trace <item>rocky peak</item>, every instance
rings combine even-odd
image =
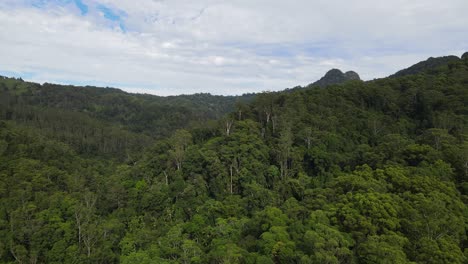
[[[460,57],[463,59],[468,59],[468,52],[466,52]]]
[[[319,80],[311,84],[313,86],[318,86],[323,87],[334,84],[338,84],[343,83],[350,80],[360,80],[360,79],[359,75],[355,72],[353,71],[349,71],[345,73],[338,69],[331,69]]]
[[[353,71],[349,71],[344,74],[347,79],[350,80],[360,80],[360,76],[358,75],[359,74]]]

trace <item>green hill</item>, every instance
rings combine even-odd
[[[399,71],[393,75],[391,76],[395,77],[399,77],[408,75],[412,75],[424,72],[437,71],[439,68],[444,67],[448,67],[451,63],[455,63],[461,59],[456,56],[451,55],[453,56],[449,56],[437,57],[436,58],[432,57],[424,61],[422,61],[405,69]]]
[[[34,83],[25,82],[19,79],[0,77],[0,118],[6,120],[11,120],[39,131],[47,136],[69,144],[80,153],[84,154],[105,155],[112,157],[127,157],[128,152],[134,152],[151,143],[156,139],[167,137],[177,129],[198,126],[207,121],[220,118],[225,114],[234,110],[235,104],[249,101],[254,95],[235,96],[215,96],[208,94],[199,94],[164,97],[142,94],[130,94],[114,88],[83,87],[56,85],[46,83],[42,85]]]

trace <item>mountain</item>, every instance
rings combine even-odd
[[[398,77],[417,74],[427,72],[434,71],[441,67],[446,67],[451,63],[455,63],[461,60],[460,59],[460,58],[456,56],[450,55],[452,56],[435,57],[437,58],[431,57],[426,60],[413,65],[408,68],[401,70],[394,74],[389,77]],[[466,53],[463,55],[466,56]]]
[[[465,52],[461,57],[461,59],[468,59],[468,52]]]
[[[467,263],[468,161],[468,61],[466,57],[425,68],[424,72],[363,82],[351,81],[321,89],[299,89],[258,94],[248,101],[236,104],[230,113],[211,119],[193,113],[207,111],[204,104],[212,99],[213,109],[223,109],[220,105],[231,101],[206,95],[169,98],[127,94],[121,91],[82,87],[42,86],[6,78],[0,85],[0,263],[291,263]]]
[[[325,87],[329,85],[335,84],[339,84],[352,80],[360,80],[360,79],[359,75],[355,72],[353,71],[349,71],[345,73],[338,69],[331,69],[319,80],[309,85],[310,86],[314,86]]]

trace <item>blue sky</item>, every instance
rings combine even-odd
[[[74,0],[75,5],[80,9],[81,13],[81,15],[86,15],[88,12],[88,6],[85,4],[80,0]]]
[[[384,77],[430,56],[459,55],[468,50],[468,0],[386,0],[356,0],[351,2],[343,0],[293,0],[289,1],[243,0],[224,1],[214,0],[24,0],[1,0],[0,5],[0,74],[19,77],[31,81],[83,85],[83,84],[118,87],[127,91],[163,95],[203,92],[229,95],[282,89],[310,83],[318,79],[331,68],[357,71],[365,80]]]

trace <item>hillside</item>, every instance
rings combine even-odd
[[[466,263],[468,259],[467,225],[468,221],[468,147],[466,126],[468,122],[468,58],[464,56],[431,63],[419,63],[402,74],[367,82],[353,81],[330,85],[323,89],[313,86],[281,92],[263,93],[236,105],[236,98],[201,95],[162,98],[146,95],[131,95],[118,90],[32,84],[10,79],[1,80],[0,144],[0,262],[45,263],[436,263]],[[106,146],[119,146],[120,139],[134,140],[136,157],[124,160],[103,158]],[[109,136],[107,128],[115,132],[116,143],[103,144]],[[89,141],[98,151],[78,146]]]
[[[157,139],[167,137],[177,129],[199,125],[210,120],[217,119],[234,110],[235,103],[249,102],[254,95],[234,96],[215,96],[208,94],[200,94],[162,97],[143,94],[129,94],[118,89],[110,88],[65,86],[46,83],[42,85],[0,76],[0,118],[6,120],[12,120],[22,125],[35,129],[47,136],[69,144],[79,153],[88,154],[115,156],[122,158],[127,157],[128,152],[133,152],[142,148]]]
[[[408,75],[412,75],[425,72],[433,71],[440,67],[444,67],[448,65],[453,62],[454,63],[455,63],[460,59],[456,56],[451,55],[453,56],[449,56],[437,57],[436,58],[432,57],[424,61],[422,61],[408,68],[401,70],[391,76],[395,77],[399,77]]]

